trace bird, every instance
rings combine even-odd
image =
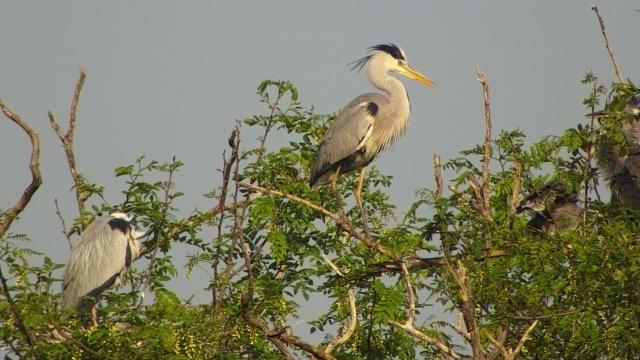
[[[596,154],[599,166],[610,186],[612,203],[636,206],[640,206],[640,91],[630,95],[621,113],[622,118],[620,128],[627,146],[617,146],[606,136],[598,141],[598,146]],[[616,113],[607,108],[586,115],[590,117],[616,116]]]
[[[370,163],[384,150],[388,149],[405,132],[410,116],[410,101],[406,90],[402,82],[388,73],[396,73],[417,81],[432,89],[436,84],[427,77],[409,65],[404,50],[391,43],[368,47],[369,54],[351,63],[352,69],[359,71],[366,67],[368,79],[373,86],[386,94],[366,93],[356,97],[339,112],[324,134],[319,146],[310,176],[309,185],[314,188],[331,183],[334,193],[337,179],[340,175],[356,170],[360,170],[360,177],[355,190],[356,200],[361,207],[360,194],[364,179],[364,169]]]
[[[64,272],[62,288],[63,290],[61,304],[62,308],[76,307],[84,314],[91,313],[93,323],[97,325],[97,316],[95,310],[95,305],[100,294],[118,282],[121,275],[141,254],[143,247],[139,241],[145,234],[140,230],[135,216],[120,212],[116,212],[109,215],[101,216],[92,221],[80,236],[79,242],[73,249],[70,255]]]
[[[574,192],[567,192],[565,186],[560,182],[554,181],[542,186],[539,190],[532,193],[522,200],[516,209],[516,213],[521,213],[527,211],[534,213],[526,227],[535,233],[552,234],[566,230],[575,230],[580,222],[580,215],[583,210],[578,204],[578,195]]]

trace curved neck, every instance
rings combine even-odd
[[[401,104],[409,106],[409,99],[405,88],[401,81],[394,77],[389,75],[388,71],[382,68],[383,64],[373,61],[372,61],[369,66],[367,74],[369,80],[373,86],[385,92],[388,96],[390,102]]]

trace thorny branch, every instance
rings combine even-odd
[[[29,126],[21,117],[10,110],[0,98],[0,108],[6,117],[19,126],[30,138],[32,148],[29,166],[32,177],[31,183],[26,188],[20,198],[14,206],[6,211],[0,214],[0,238],[2,238],[9,228],[12,223],[26,207],[42,183],[42,176],[39,167],[39,163],[40,145],[38,133]],[[8,306],[14,317],[15,324],[25,337],[29,347],[33,346],[33,340],[31,335],[24,323],[22,316],[16,306],[11,295],[7,281],[0,266],[0,280],[3,292],[7,300]]]
[[[413,324],[415,317],[415,295],[413,289],[409,272],[404,262],[401,264],[407,295],[407,311],[406,320],[403,324],[392,320],[389,321],[391,325],[395,326],[408,332],[429,344],[435,347],[444,354],[454,359],[460,359],[463,357],[438,338],[430,336],[416,328]]]
[[[61,213],[58,202],[57,198],[54,198],[54,203],[56,211],[55,212],[61,222],[62,230],[62,234],[64,235],[67,240],[69,247],[70,250],[74,249],[73,248],[73,244],[72,244],[70,235],[67,229],[65,220]]]
[[[74,151],[73,148],[74,134],[77,116],[77,109],[80,95],[86,76],[85,72],[81,68],[80,72],[80,76],[76,84],[73,98],[70,109],[68,129],[65,134],[63,132],[58,124],[52,111],[48,112],[50,123],[55,132],[62,143],[66,156],[71,175],[74,182],[75,191],[79,214],[83,214],[86,197],[82,185],[83,180],[77,169]]]
[[[605,47],[610,57],[617,77],[619,82],[626,85],[626,82],[618,64],[615,58],[609,43],[607,35],[605,29],[605,25],[603,19],[600,14],[598,6],[594,5],[591,5],[591,9],[595,12],[600,26],[602,35],[604,40]]]

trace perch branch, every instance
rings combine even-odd
[[[606,50],[607,50],[613,64],[614,70],[619,82],[626,85],[626,82],[618,64],[615,58],[611,48],[609,42],[605,29],[605,25],[602,17],[599,11],[598,6],[595,5],[591,5],[591,9],[595,12],[600,26],[602,35],[603,37]]]
[[[80,94],[86,77],[84,70],[80,69],[80,76],[76,84],[73,98],[70,109],[68,129],[64,134],[56,120],[52,111],[49,111],[48,114],[51,126],[62,143],[66,156],[71,175],[74,182],[76,198],[79,214],[82,214],[84,210],[84,203],[86,200],[83,188],[82,187],[82,180],[81,176],[78,172],[73,148],[74,134],[77,116],[77,111]]]

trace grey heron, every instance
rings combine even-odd
[[[608,139],[601,140],[598,144],[597,155],[598,163],[609,183],[611,190],[612,202],[629,205],[640,206],[640,93],[635,93],[630,96],[620,114],[622,122],[620,128],[628,146],[621,148],[616,146]],[[588,114],[586,116],[615,116],[615,113],[607,109]]]
[[[96,218],[81,234],[78,244],[72,250],[64,273],[63,284],[62,307],[77,307],[83,313],[91,312],[94,325],[96,321],[95,308],[96,298],[103,292],[119,280],[120,275],[140,256],[142,247],[138,239],[145,235],[139,228],[135,217],[128,214],[116,212],[109,215]]]
[[[517,207],[516,213],[521,213],[525,211],[533,212],[533,215],[527,224],[528,228],[537,233],[551,234],[565,230],[575,230],[580,222],[580,215],[583,210],[578,204],[578,194],[566,191],[565,186],[559,182],[552,182],[545,185],[525,198]]]
[[[335,183],[339,175],[358,169],[360,170],[360,178],[355,191],[356,199],[361,208],[360,194],[364,178],[364,168],[393,143],[405,132],[410,114],[410,104],[407,92],[402,82],[388,73],[395,72],[417,81],[429,87],[436,86],[431,80],[409,65],[404,50],[393,44],[380,44],[369,48],[369,54],[354,62],[353,70],[360,70],[366,67],[367,76],[372,85],[386,94],[374,93],[366,93],[355,98],[340,111],[326,131],[320,144],[311,173],[309,184],[314,188],[331,183],[335,192]]]

